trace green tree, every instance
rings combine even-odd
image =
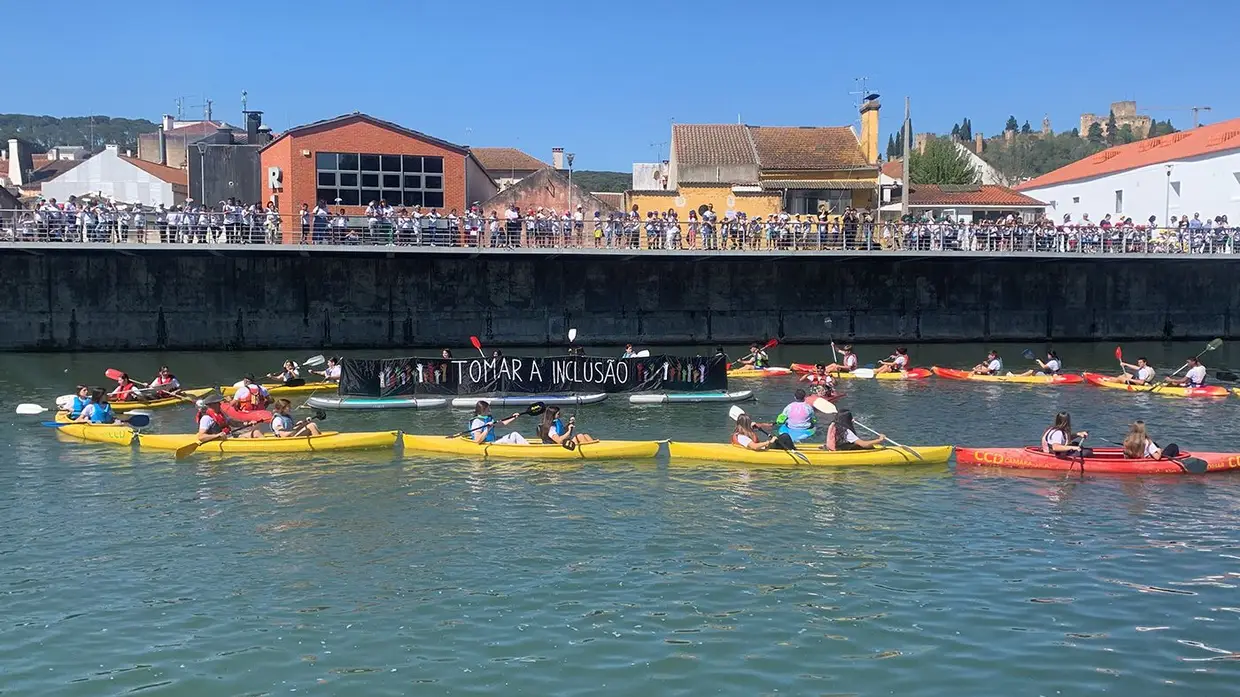
[[[1105,138],[1101,124],[1097,122],[1093,122],[1090,126],[1087,133],[1087,140],[1092,143],[1101,144],[1105,142]]]
[[[1108,119],[1105,134],[1105,138],[1108,145],[1114,145],[1118,143],[1120,137],[1119,128],[1113,111],[1110,111]]]
[[[886,150],[886,156],[889,161],[898,157],[898,152],[895,140],[894,134],[889,134],[889,139]]]
[[[1120,144],[1126,144],[1131,143],[1137,140],[1137,137],[1133,129],[1131,124],[1125,123],[1119,130],[1119,135],[1117,141]]]
[[[1015,132],[1019,129],[1019,125],[1017,121],[1013,115],[1008,117],[1004,130],[1007,131],[1011,131]]]
[[[961,136],[960,135],[961,128],[959,124],[954,124],[952,128],[951,135],[953,139],[959,140]]]
[[[6,143],[11,138],[19,138],[31,144],[40,151],[60,145],[75,146],[85,146],[92,152],[99,151],[107,144],[118,144],[122,150],[136,148],[138,134],[154,133],[158,125],[147,120],[116,118],[104,116],[58,117],[17,114],[0,114],[0,143]]]
[[[957,185],[976,184],[979,176],[967,158],[953,142],[939,138],[929,138],[923,152],[913,152],[909,159],[909,172],[910,182],[914,184]]]
[[[1026,120],[1021,127],[1020,133],[1028,135],[1032,133],[1032,129],[1030,124],[1028,120]]]
[[[969,141],[973,139],[971,121],[967,117],[962,120],[960,135],[962,140]]]
[[[1043,137],[1018,137],[1008,144],[1001,136],[988,141],[982,155],[983,159],[996,169],[1005,185],[1012,186],[1094,154],[1105,146],[1079,138],[1079,133],[1070,131]]]
[[[609,192],[618,193],[626,191],[632,187],[632,173],[603,171],[578,170],[573,172],[573,183],[589,192]]]

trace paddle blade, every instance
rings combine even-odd
[[[28,403],[18,404],[14,413],[25,415],[34,415],[43,413],[49,410],[39,405]]]
[[[734,421],[746,413],[742,408],[736,405],[732,405],[729,410],[728,414],[730,419]]]
[[[125,372],[112,368],[108,368],[110,369],[105,370],[105,376],[112,380],[116,380],[120,378]]]
[[[524,414],[534,416],[538,415],[544,412],[546,408],[544,402],[536,402],[528,407],[524,412]]]
[[[179,448],[176,450],[174,455],[176,459],[180,460],[190,456],[195,452],[201,444],[199,442],[195,441]]]
[[[568,331],[568,341],[571,345],[574,342],[577,336],[577,328],[570,328]]]
[[[778,345],[779,343],[778,339],[771,339],[763,346],[763,350],[772,348]],[[1221,339],[1220,342],[1221,344]]]
[[[1122,347],[1117,346],[1114,353],[1115,357],[1117,361],[1122,361],[1123,359]]]
[[[1022,353],[1023,358],[1027,360],[1035,360],[1035,355],[1033,351],[1029,349],[1025,349]]]
[[[135,413],[131,412],[125,422],[128,425],[133,428],[143,428],[150,425],[151,417],[149,414]]]
[[[814,401],[813,408],[817,411],[824,414],[833,415],[837,413],[838,411],[834,404],[826,399],[819,399]]]
[[[476,336],[470,336],[469,339],[472,346],[477,350],[481,351],[482,345],[480,339]]]
[[[1217,349],[1222,346],[1223,342],[1222,338],[1217,338],[1209,342],[1207,346],[1207,350],[1213,351]]]
[[[639,358],[645,358],[651,355],[649,350],[641,350],[634,355]]]
[[[852,374],[858,378],[866,379],[870,379],[874,378],[876,374],[874,369],[872,367],[868,368],[858,368],[852,371]]]
[[[55,403],[58,408],[64,411],[71,411],[74,401],[74,395],[63,395],[56,398]]]
[[[1240,379],[1240,376],[1233,372],[1227,371],[1219,371],[1215,374],[1218,380],[1228,382],[1235,382]]]
[[[1205,474],[1208,470],[1208,462],[1202,459],[1193,457],[1185,457],[1176,461],[1188,472],[1195,474]]]
[[[323,409],[317,408],[313,408],[312,414],[315,421],[322,421],[327,419],[327,413]]]
[[[320,354],[308,358],[302,362],[302,366],[309,367],[316,367],[324,364],[326,360],[324,356]]]
[[[63,423],[54,421],[43,421],[40,425],[44,427],[53,428],[57,428],[68,425],[73,422],[67,422]]]

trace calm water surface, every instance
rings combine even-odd
[[[1069,477],[931,466],[823,471],[667,462],[569,463],[481,462],[380,452],[324,457],[172,457],[65,441],[11,411],[18,401],[44,401],[114,366],[145,376],[165,360],[188,382],[232,382],[240,372],[278,365],[277,354],[8,356],[9,377],[0,383],[7,428],[0,441],[0,693],[15,695],[516,694],[1073,695],[1235,694],[1240,667],[1240,477]],[[1120,438],[1128,421],[1143,417],[1157,437],[1202,449],[1240,449],[1235,426],[1240,400],[1190,401],[1080,387],[1038,388],[929,381],[910,383],[847,382],[847,402],[860,419],[907,443],[1018,445],[1035,440],[1052,412],[1064,407],[1096,438]],[[583,429],[603,437],[723,440],[729,432],[725,406],[631,407],[619,400],[578,412]],[[460,429],[463,411],[331,414],[331,427],[437,433]],[[912,347],[918,364],[972,365],[985,347]],[[787,401],[793,381],[765,380],[747,410],[770,417]],[[1079,346],[1061,350],[1071,368],[1110,368],[1113,346]],[[1161,365],[1178,366],[1197,346],[1133,345]],[[189,431],[189,410],[157,411],[154,431]],[[817,358],[808,348],[780,349],[776,362]],[[1209,357],[1211,366],[1235,365],[1225,349]],[[1021,346],[1007,346],[1008,367],[1018,367]],[[865,348],[863,363],[885,353]]]

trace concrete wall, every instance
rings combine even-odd
[[[244,204],[261,202],[262,188],[266,174],[265,170],[260,171],[260,146],[223,144],[208,145],[204,156],[190,158],[188,170],[189,190],[191,197],[210,206],[233,197]]]
[[[1232,282],[1237,264],[1228,260],[1120,259],[1059,259],[1052,261],[994,257],[806,256],[766,259],[651,255],[638,258],[604,254],[529,255],[460,253],[341,253],[220,255],[195,250],[133,251],[127,254],[86,250],[0,251],[0,273],[9,291],[0,295],[0,350],[303,348],[307,350],[356,347],[397,348],[459,346],[473,333],[489,345],[559,343],[570,325],[591,343],[687,343],[742,342],[773,335],[787,342],[825,342],[830,336],[865,341],[1091,340],[1236,337],[1240,332],[1240,286]]]

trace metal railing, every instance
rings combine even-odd
[[[1057,227],[1049,224],[933,223],[785,221],[657,221],[622,218],[579,221],[547,217],[435,216],[370,217],[351,215],[314,216],[263,214],[124,212],[69,213],[62,211],[0,210],[0,244],[43,243],[96,243],[122,245],[195,244],[218,246],[269,245],[297,246],[336,245],[367,247],[407,247],[728,251],[740,252],[845,251],[950,252],[1080,254],[1234,254],[1240,246],[1240,227]]]

